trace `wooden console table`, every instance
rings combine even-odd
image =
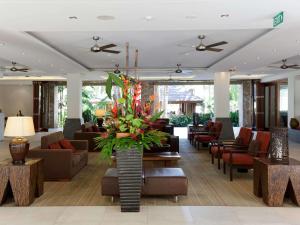
[[[285,163],[273,163],[270,159],[260,158],[255,158],[254,163],[254,194],[259,197],[262,197],[264,202],[269,206],[282,206],[283,204],[284,197],[287,196],[296,204],[300,207],[300,161],[291,158]]]
[[[11,188],[14,200],[17,206],[28,206],[33,202],[35,197],[38,197],[42,195],[44,190],[43,164],[43,159],[26,159],[25,165],[13,165],[10,158],[0,162],[0,205],[4,202],[7,196],[8,188]]]

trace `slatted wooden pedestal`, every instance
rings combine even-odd
[[[12,192],[15,203],[18,206],[28,206],[34,201],[35,197],[38,197],[42,195],[44,190],[43,186],[44,178],[43,176],[42,159],[27,159],[24,165],[13,165],[10,159],[0,162],[0,203],[2,204],[5,200],[7,196],[8,190],[10,187]]]

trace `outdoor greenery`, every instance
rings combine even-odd
[[[170,119],[170,123],[171,123],[176,127],[185,127],[192,123],[192,117],[187,115],[172,115]]]
[[[164,112],[152,113],[151,110],[151,106],[153,102],[153,96],[150,97],[148,102],[146,102],[142,107],[141,102],[141,83],[134,79],[125,75],[119,75],[112,73],[108,73],[108,78],[106,82],[106,90],[107,96],[111,99],[113,98],[113,107],[110,112],[107,113],[106,124],[107,132],[96,138],[95,139],[98,148],[102,149],[101,153],[104,158],[110,158],[113,150],[125,150],[136,149],[140,151],[144,148],[146,149],[150,149],[152,145],[156,145],[161,146],[161,141],[166,139],[167,135],[166,133],[156,130],[150,129],[150,125],[156,121],[162,114]],[[121,97],[117,98],[112,96],[112,88],[114,84],[121,89]]]
[[[239,125],[239,111],[234,111],[236,112],[230,112],[230,117],[232,124],[234,127],[238,127]]]
[[[97,119],[94,113],[95,113],[96,109],[98,109],[105,108],[105,107],[107,103],[106,98],[103,99],[97,102],[98,101],[94,101],[96,98],[96,92],[94,87],[92,86],[84,86],[82,90],[82,115],[84,122],[92,122],[96,123]]]

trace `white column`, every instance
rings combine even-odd
[[[295,117],[295,81],[295,76],[291,76],[289,77],[288,78],[288,126],[289,124],[290,119]]]
[[[230,73],[228,72],[219,72],[214,74],[214,106],[215,118],[229,118],[230,106],[229,100],[230,100],[229,96],[230,84]]]
[[[81,75],[79,74],[68,74],[67,79],[67,117],[68,119],[73,118],[81,118],[82,116],[82,82]]]

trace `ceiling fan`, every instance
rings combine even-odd
[[[29,68],[25,66],[26,67],[21,67],[17,66],[17,63],[13,61],[12,62],[12,66],[10,67],[3,67],[0,69],[7,70],[8,70],[12,72],[29,72],[27,71],[31,68]]]
[[[228,44],[228,42],[224,41],[219,42],[208,45],[204,45],[203,42],[204,38],[205,40],[205,35],[199,35],[198,37],[200,40],[200,44],[196,46],[196,50],[199,51],[208,51],[219,52],[223,50],[224,49],[216,48],[214,48],[221,45]]]
[[[119,54],[121,52],[119,51],[113,50],[109,50],[109,48],[112,48],[118,46],[114,44],[103,45],[105,46],[99,46],[98,42],[100,39],[100,37],[98,36],[93,36],[93,38],[92,38],[95,42],[95,43],[90,49],[90,51],[95,53],[99,52],[103,52],[115,54]]]
[[[269,66],[269,67],[281,69],[300,69],[300,66],[297,64],[287,65],[286,62],[287,64],[287,59],[283,59],[282,61],[282,65],[278,67],[279,66]]]

